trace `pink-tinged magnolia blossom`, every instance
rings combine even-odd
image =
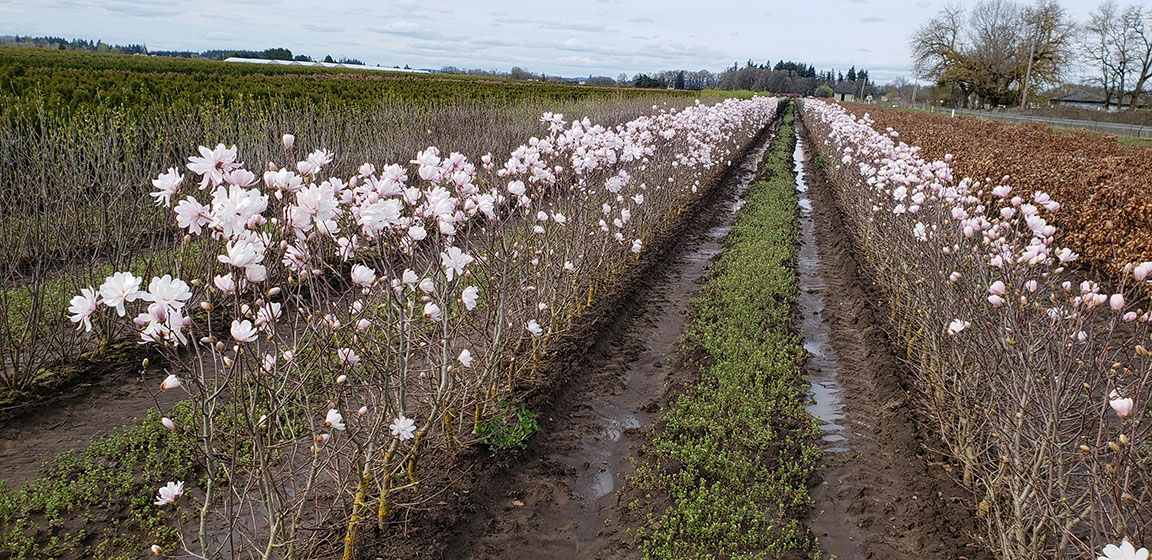
[[[473,359],[472,355],[468,349],[463,349],[458,357],[459,363],[464,367],[471,367]]]
[[[161,384],[161,390],[166,391],[175,389],[181,387],[182,383],[178,377],[174,374],[169,374],[163,381]]]
[[[167,417],[162,417],[161,422],[164,427],[168,430],[171,431],[176,429],[176,426],[173,420]]]
[[[1058,259],[1061,263],[1065,263],[1075,261],[1079,257],[1078,253],[1073,252],[1068,248],[1061,248],[1057,254]]]
[[[174,279],[167,274],[162,277],[154,277],[150,283],[146,294],[142,295],[141,299],[162,305],[165,309],[171,311],[183,309],[187,301],[192,295],[190,288],[185,282],[179,279]]]
[[[236,288],[236,284],[230,272],[229,274],[223,275],[218,275],[214,276],[213,283],[218,290],[227,295],[232,294]]]
[[[323,166],[332,161],[333,154],[323,149],[319,149],[309,154],[306,160],[298,162],[297,167],[298,171],[304,175],[315,175]]]
[[[640,254],[642,247],[642,243],[640,239],[636,239],[632,241],[631,252],[635,254]]]
[[[970,322],[959,319],[954,319],[949,323],[948,328],[948,333],[952,335],[958,334],[960,332],[971,326]]]
[[[1114,411],[1121,417],[1126,417],[1130,415],[1134,407],[1134,400],[1131,398],[1121,397],[1116,390],[1112,390],[1110,397],[1109,404]]]
[[[282,137],[282,141],[284,148],[289,150],[294,146],[295,136],[291,134],[284,134]]]
[[[424,316],[434,321],[440,321],[442,314],[441,310],[437,304],[433,302],[427,302],[424,307]]]
[[[176,214],[177,224],[180,228],[187,229],[189,233],[198,235],[202,233],[204,227],[211,223],[211,212],[209,207],[202,204],[193,197],[188,196],[176,205],[174,212]]]
[[[335,409],[330,409],[327,413],[325,420],[325,426],[326,426],[335,430],[341,431],[345,430],[345,425],[343,421],[343,416]]]
[[[360,361],[360,357],[350,348],[341,348],[337,350],[338,358],[341,364],[348,366],[356,366]]]
[[[244,343],[255,341],[258,336],[258,332],[249,320],[235,320],[231,323],[230,332],[232,336],[237,342]]]
[[[164,486],[160,487],[158,491],[157,497],[154,503],[158,506],[162,506],[176,501],[183,495],[184,489],[184,481],[177,482],[169,482]]]
[[[1119,547],[1111,544],[1105,546],[1102,552],[1104,556],[1098,556],[1098,560],[1149,560],[1149,551],[1145,548],[1136,549],[1130,542],[1125,539]]]
[[[260,308],[256,313],[255,322],[255,327],[260,330],[265,331],[271,331],[275,324],[282,314],[282,304],[278,302],[268,302]]]
[[[227,148],[221,143],[213,150],[203,146],[198,147],[202,157],[189,157],[188,169],[193,172],[203,177],[200,187],[204,188],[210,183],[215,186],[223,182],[225,173],[241,166],[235,163],[237,152],[235,144],[231,148]]]
[[[400,415],[394,419],[394,420],[390,425],[391,434],[401,440],[406,440],[414,438],[415,426],[415,422],[407,417]]]
[[[1122,310],[1125,304],[1125,299],[1123,294],[1117,293],[1110,296],[1109,301],[1110,306],[1113,310],[1118,311]]]
[[[1134,278],[1138,281],[1144,281],[1152,272],[1152,262],[1142,262],[1134,267],[1133,272]]]
[[[100,296],[106,306],[116,309],[119,316],[123,317],[125,313],[125,303],[135,301],[146,294],[139,290],[142,279],[135,276],[129,272],[118,272],[107,278],[100,288]]]
[[[471,310],[475,308],[477,304],[479,289],[475,286],[469,286],[462,291],[461,299],[467,310]]]
[[[97,310],[99,301],[98,295],[94,289],[89,287],[81,289],[81,295],[75,296],[71,299],[68,311],[71,314],[69,318],[71,321],[78,324],[77,330],[84,328],[86,332],[90,332],[92,328],[90,317]]]
[[[367,288],[372,286],[376,280],[376,274],[375,270],[366,266],[357,264],[351,269],[351,279],[354,284]]]
[[[994,295],[1003,296],[1006,292],[1006,287],[1002,281],[997,280],[989,286],[989,292]]]
[[[993,294],[987,298],[988,301],[993,307],[998,308],[1002,306],[1004,302],[1003,297]]]
[[[151,180],[156,192],[150,193],[150,196],[154,197],[158,206],[162,205],[169,208],[171,204],[171,197],[177,193],[184,178],[176,169],[170,167],[167,172]]]
[[[449,247],[445,252],[441,252],[442,267],[443,267],[448,281],[452,281],[455,275],[463,274],[464,270],[470,263],[474,261],[473,257],[465,253],[460,249],[456,247]]]

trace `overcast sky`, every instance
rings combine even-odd
[[[261,49],[286,46],[295,54],[357,58],[369,64],[437,68],[444,66],[506,70],[516,65],[532,71],[565,76],[609,75],[679,69],[720,71],[734,62],[793,60],[811,63],[822,69],[868,68],[874,81],[887,82],[901,76],[911,77],[906,39],[913,29],[938,12],[944,0],[876,0],[764,1],[710,0],[682,3],[663,0],[566,0],[561,2],[506,0],[327,0],[323,2],[292,0],[270,4],[265,0],[0,0],[0,34],[46,35],[103,40],[115,44],[142,43],[152,50]],[[1101,0],[1062,0],[1071,15],[1081,21]]]

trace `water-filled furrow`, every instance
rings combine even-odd
[[[827,307],[825,298],[829,284],[829,265],[821,259],[812,201],[808,194],[805,169],[805,144],[797,121],[797,140],[793,155],[799,214],[800,244],[797,261],[798,299],[801,332],[804,338],[804,347],[808,354],[807,371],[811,401],[807,409],[818,421],[821,431],[821,447],[825,455],[823,465],[835,462],[838,455],[851,452],[852,434],[845,425],[845,407],[843,389],[839,379],[844,370],[832,342],[831,313],[837,312]],[[815,506],[808,526],[819,539],[822,551],[838,558],[857,558],[860,552],[859,544],[839,506],[822,499],[834,494],[825,487],[814,490]],[[824,480],[828,484],[836,484],[835,480]]]

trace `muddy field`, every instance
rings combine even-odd
[[[675,359],[691,317],[691,302],[708,276],[773,133],[766,130],[743,159],[675,234],[667,252],[653,257],[628,290],[596,312],[584,335],[566,342],[553,357],[551,369],[519,388],[542,426],[524,452],[494,456],[479,447],[436,459],[451,467],[430,475],[433,487],[448,487],[444,492],[426,496],[391,521],[386,531],[369,535],[374,551],[368,558],[640,558],[628,527],[644,523],[644,513],[626,509],[637,491],[625,484],[661,410],[695,378],[694,369]],[[841,558],[989,558],[974,546],[977,520],[970,514],[971,496],[950,477],[951,467],[927,449],[933,445],[913,416],[877,303],[879,297],[860,269],[853,242],[819,169],[815,167],[802,132],[795,152],[801,237],[797,262],[800,293],[795,326],[805,336],[812,400],[809,411],[821,421],[823,458],[812,488],[813,505],[806,525],[826,555]],[[34,478],[41,462],[63,451],[78,449],[158,404],[167,409],[176,396],[144,388],[139,372],[122,367],[37,407],[54,409],[51,422],[40,421],[34,411],[18,411],[0,429],[0,478],[11,486]]]
[[[696,216],[687,232],[621,304],[618,312],[564,368],[569,380],[541,408],[542,433],[532,439],[527,451],[481,473],[471,472],[467,493],[460,495],[454,523],[442,523],[434,533],[422,530],[419,541],[437,550],[425,549],[427,558],[640,558],[626,527],[644,517],[625,508],[635,491],[623,483],[656,415],[695,375],[673,359],[688,321],[691,299],[706,279],[709,265],[723,248],[723,238],[740,202],[740,181],[721,190],[711,211]],[[840,558],[990,558],[975,546],[976,519],[970,514],[970,495],[950,477],[951,467],[927,449],[933,442],[923,436],[907,402],[908,394],[901,384],[899,362],[892,352],[876,305],[877,295],[858,268],[853,243],[822,177],[801,145],[795,153],[801,172],[799,219],[803,238],[798,260],[801,291],[796,327],[805,335],[813,399],[810,411],[822,421],[824,458],[813,488],[813,504],[808,525],[824,553]]]

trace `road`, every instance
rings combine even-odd
[[[1084,128],[1096,132],[1121,136],[1127,136],[1139,138],[1152,138],[1152,126],[1147,126],[1105,122],[1069,119],[1005,113],[956,109],[955,113],[985,118],[1022,121],[1036,121],[1064,127],[1075,127]],[[942,109],[937,113],[948,113],[952,109]]]

